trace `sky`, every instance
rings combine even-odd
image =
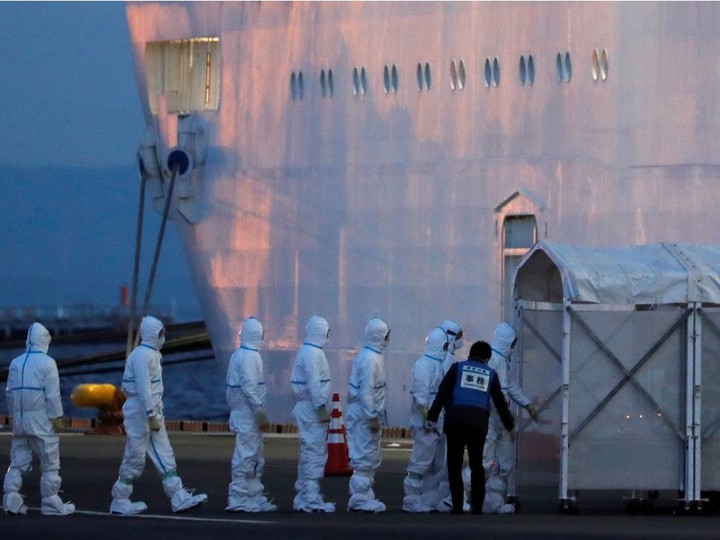
[[[124,2],[0,2],[0,101],[3,105],[0,126],[0,170],[6,171],[0,178],[0,247],[0,310],[7,307],[69,303],[111,304],[118,301],[120,286],[131,283],[139,182],[136,165],[137,146],[145,125],[137,90]],[[169,223],[153,299],[160,303],[185,301],[189,310],[197,307],[174,227]],[[160,220],[158,213],[147,211],[145,224],[150,249],[142,258],[150,259]],[[119,177],[128,181],[109,184],[109,179]],[[76,171],[55,175],[59,169]],[[27,169],[39,169],[38,173],[27,174]]]
[[[142,132],[144,123],[135,81],[124,2],[0,2],[0,41],[4,57],[0,64],[0,101],[3,105],[3,127],[0,131],[0,161],[4,164],[29,166],[58,165],[81,166],[115,166],[134,161],[138,138]]]

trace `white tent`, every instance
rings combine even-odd
[[[681,490],[687,507],[702,506],[700,490],[720,490],[720,467],[715,466],[720,455],[720,400],[716,399],[720,385],[720,281],[720,247],[661,244],[611,248],[583,248],[540,241],[519,261],[514,274],[515,323],[518,329],[522,386],[541,408],[541,424],[521,423],[518,476],[520,484],[558,483],[561,509],[574,510],[576,503],[574,493],[582,489]]]

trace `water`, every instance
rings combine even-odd
[[[224,374],[220,375],[211,351],[195,351],[188,353],[168,354],[163,356],[164,405],[166,418],[217,421],[228,421],[229,411],[225,398],[225,385]],[[95,408],[77,408],[71,403],[70,396],[74,388],[79,384],[92,383],[111,383],[120,388],[125,360],[101,365],[82,368],[84,372],[92,369],[96,373],[67,374],[62,367],[63,360],[83,357],[116,351],[123,347],[116,343],[100,343],[91,345],[81,344],[50,346],[49,354],[55,358],[59,366],[60,376],[61,395],[65,416],[77,418],[94,418],[97,412]],[[22,349],[0,350],[0,368],[6,368],[14,357],[22,353]],[[5,392],[0,392],[0,414],[8,414]]]

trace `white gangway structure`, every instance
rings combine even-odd
[[[520,260],[514,271],[515,322],[519,335],[519,368],[523,390],[536,401],[542,420],[538,425],[521,419],[518,449],[518,484],[558,484],[561,512],[576,512],[578,490],[631,490],[630,504],[639,504],[636,492],[658,493],[662,490],[673,490],[686,510],[702,510],[701,491],[720,491],[720,280],[720,247],[685,245],[667,243],[607,248],[587,248],[540,241]]]

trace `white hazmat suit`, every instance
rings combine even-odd
[[[436,448],[435,462],[439,469],[439,473],[427,481],[438,484],[436,499],[440,499],[434,510],[445,513],[452,511],[452,501],[449,484],[446,459],[447,441],[446,435],[443,431],[444,417],[444,409],[440,414],[437,424],[437,428],[440,434]],[[443,376],[448,372],[452,364],[456,362],[456,353],[464,346],[464,331],[458,322],[453,320],[446,320],[441,323],[440,327],[446,334],[448,342],[448,347],[443,364]],[[469,466],[462,476],[468,489],[470,488],[470,470]],[[465,502],[467,511],[470,505]]]
[[[347,424],[350,465],[354,470],[349,483],[350,498],[348,504],[348,511],[375,512],[382,512],[386,510],[386,505],[377,499],[372,488],[375,472],[381,464],[381,453],[380,448],[381,428],[385,421],[386,409],[386,379],[383,352],[389,340],[390,331],[388,325],[379,318],[372,318],[365,329],[365,345],[353,362],[349,384]]]
[[[300,445],[298,467],[298,478],[295,484],[296,494],[293,504],[295,510],[301,512],[335,512],[335,504],[324,500],[320,490],[319,479],[323,477],[328,455],[328,449],[326,439],[330,419],[331,395],[331,380],[328,363],[323,349],[329,338],[330,329],[326,320],[319,316],[311,316],[306,325],[304,343],[297,353],[291,376],[291,386],[296,402],[292,412],[297,425]]]
[[[55,430],[62,422],[63,410],[60,397],[59,378],[56,362],[47,353],[51,339],[49,331],[41,324],[36,322],[31,325],[28,332],[25,352],[12,360],[9,369],[6,392],[8,410],[13,419],[12,424],[13,436],[10,452],[10,463],[4,479],[3,509],[6,514],[26,514],[27,508],[20,493],[22,485],[22,476],[30,472],[32,468],[33,454],[39,457],[41,470],[40,489],[42,498],[41,513],[45,515],[67,515],[76,511],[73,503],[64,503],[58,495],[61,485],[59,447],[59,438]]]
[[[446,374],[450,368],[450,367],[456,360],[456,352],[462,348],[464,344],[464,331],[458,322],[451,320],[446,320],[441,323],[440,328],[446,333],[449,345],[443,363],[443,373]]]
[[[514,444],[508,432],[504,429],[497,411],[492,408],[487,436],[483,454],[483,466],[486,472],[486,491],[483,507],[483,513],[514,513],[516,509],[515,505],[506,502],[507,487],[508,479],[514,467]],[[515,329],[507,323],[503,322],[497,326],[491,345],[493,352],[488,364],[497,374],[505,398],[510,406],[510,399],[527,409],[533,420],[537,421],[537,412],[513,375],[511,365],[511,357],[517,337]]]
[[[441,327],[436,327],[426,336],[424,354],[415,362],[413,370],[412,396],[410,424],[413,436],[413,448],[407,468],[408,473],[403,484],[404,488],[403,511],[410,512],[429,512],[435,509],[440,500],[437,495],[438,481],[430,483],[430,479],[438,476],[443,466],[441,453],[439,454],[440,462],[436,460],[440,436],[440,430],[425,430],[424,427],[429,409],[436,395],[440,383],[444,375],[443,365],[449,346],[446,332]]]
[[[231,482],[229,486],[228,503],[226,510],[241,512],[261,512],[274,511],[278,508],[263,495],[264,487],[261,480],[264,468],[263,435],[262,430],[268,423],[265,407],[266,390],[263,372],[263,363],[260,353],[263,343],[263,327],[259,320],[252,316],[243,321],[239,336],[241,345],[233,354],[229,363],[226,380],[226,399],[231,410],[229,422],[230,430],[236,434],[235,449],[231,464]]]
[[[123,377],[122,388],[127,397],[123,407],[126,444],[118,479],[112,487],[111,513],[124,514],[137,514],[147,509],[145,502],[131,502],[129,498],[133,490],[133,482],[141,476],[145,466],[146,454],[150,457],[162,480],[164,491],[170,500],[173,513],[183,511],[207,501],[207,494],[194,494],[184,488],[178,473],[174,455],[164,423],[163,406],[163,382],[160,350],[165,342],[165,330],[161,322],[153,317],[147,316],[142,319],[140,327],[141,344],[133,350],[127,359]]]

